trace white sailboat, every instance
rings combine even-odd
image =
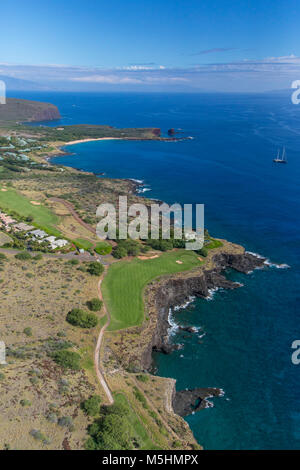
[[[284,146],[283,149],[281,157],[280,156],[280,150],[278,149],[277,157],[274,159],[272,160],[276,163],[287,163],[286,155],[286,151]]]

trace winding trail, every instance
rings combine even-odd
[[[102,327],[99,334],[95,350],[94,356],[94,360],[97,377],[103,388],[108,400],[110,404],[114,404],[114,399],[104,376],[104,373],[100,363],[100,352],[103,338],[104,334],[110,323],[111,319],[110,315],[106,307],[104,302],[103,297],[101,290],[101,285],[108,268],[108,266],[104,266],[104,272],[100,279],[98,283],[98,297],[103,303],[104,316],[106,315],[107,319],[106,323]]]

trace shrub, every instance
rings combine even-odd
[[[79,354],[75,352],[66,350],[60,350],[55,352],[52,356],[53,359],[57,364],[66,369],[80,370],[80,360],[81,358]]]
[[[1,253],[0,254],[0,262],[8,260],[7,259],[7,258],[5,254]]]
[[[140,381],[145,383],[149,381],[149,377],[145,374],[141,374],[136,377],[136,378]]]
[[[71,417],[69,416],[64,416],[58,419],[58,425],[62,427],[66,427],[70,429],[68,430],[73,430],[74,426],[73,425],[73,421]]]
[[[88,264],[87,272],[88,272],[92,275],[100,276],[103,273],[104,269],[103,265],[99,262],[92,262]]]
[[[196,252],[201,256],[206,257],[207,257],[208,253],[208,252],[207,248],[203,247],[201,249]]]
[[[15,258],[19,260],[27,260],[32,259],[31,254],[26,251],[22,252],[21,252],[15,255]]]
[[[96,315],[92,313],[89,313],[77,308],[73,308],[68,314],[66,319],[70,324],[84,328],[92,328],[96,326],[98,322],[98,319]]]
[[[41,431],[34,429],[30,431],[30,435],[34,437],[34,439],[43,441],[47,438],[41,433]]]
[[[134,387],[134,394],[137,399],[142,403],[143,407],[147,409],[148,407],[147,401],[145,397],[140,391],[137,387]]]
[[[38,260],[42,260],[43,259],[43,255],[41,253],[36,255],[31,259],[38,261]]]
[[[113,250],[112,254],[115,258],[120,259],[127,256],[128,253],[127,252],[125,248],[118,246]]]
[[[32,331],[31,327],[26,327],[23,331],[23,333],[29,337],[32,336]]]
[[[94,311],[100,311],[102,307],[103,302],[99,299],[98,298],[94,298],[92,299],[86,303],[89,310]]]
[[[172,250],[173,246],[173,244],[171,240],[160,239],[158,240],[151,240],[147,242],[152,248],[158,250],[163,251]]]
[[[79,264],[79,260],[77,259],[72,259],[68,261],[67,262],[66,264],[74,265],[78,265]]]
[[[58,418],[56,414],[54,413],[49,413],[47,416],[47,420],[52,423],[57,424],[58,420]]]
[[[91,450],[127,450],[131,448],[133,435],[128,423],[127,417],[128,411],[126,407],[118,405],[113,405],[106,409],[100,419],[96,419],[92,425],[88,427],[88,432],[91,437],[85,442],[85,448]]]
[[[30,401],[26,399],[22,399],[20,402],[21,406],[25,407],[26,406],[31,406],[31,402]]]
[[[89,398],[82,403],[82,408],[85,412],[86,414],[90,416],[94,416],[98,414],[99,413],[101,400],[100,396],[96,395],[94,395]]]

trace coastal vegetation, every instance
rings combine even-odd
[[[102,408],[100,417],[89,426],[88,431],[90,438],[86,441],[85,448],[89,450],[115,450],[142,449],[152,450],[159,448],[152,441],[145,427],[129,403],[125,395],[121,393],[117,393],[114,397],[116,403],[108,408]]]

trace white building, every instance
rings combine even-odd
[[[37,229],[28,233],[30,234],[28,235],[32,235],[36,240],[36,238],[43,239],[46,237],[47,237],[48,234],[42,230]]]
[[[61,248],[65,246],[68,245],[68,241],[63,239],[58,239],[60,240],[56,240],[51,244],[54,245],[57,249],[58,247]]]

